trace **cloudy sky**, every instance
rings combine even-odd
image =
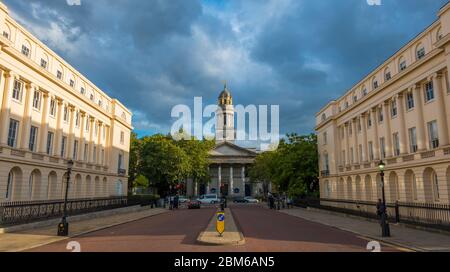
[[[140,135],[169,132],[173,120],[170,116],[172,107],[178,104],[192,104],[194,96],[202,96],[205,104],[214,103],[223,87],[222,82],[226,80],[233,95],[235,104],[280,105],[280,132],[311,133],[314,128],[314,114],[330,100],[338,97],[354,84],[435,20],[439,10],[448,0],[382,0],[382,6],[369,6],[365,0],[81,0],[81,6],[69,6],[66,0],[3,0],[8,6],[13,17],[111,96],[117,98],[133,111],[135,129]]]

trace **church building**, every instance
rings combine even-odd
[[[257,155],[256,149],[251,149],[242,147],[236,144],[235,114],[232,95],[225,84],[224,89],[220,94],[218,100],[219,107],[216,114],[216,146],[209,153],[211,181],[207,184],[193,184],[191,181],[187,183],[187,192],[188,196],[199,196],[205,194],[217,194],[219,197],[224,196],[231,199],[238,197],[253,196],[262,196],[263,192],[263,187],[261,183],[251,183],[248,174],[249,167],[253,164]]]

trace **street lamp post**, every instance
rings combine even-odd
[[[387,220],[387,210],[385,194],[385,188],[384,175],[385,163],[381,160],[378,166],[379,166],[380,174],[381,178],[382,196],[382,207],[380,207],[381,211],[380,210],[381,218],[382,237],[390,237],[390,229],[389,224]]]
[[[57,235],[60,236],[68,236],[69,227],[69,223],[67,221],[67,204],[69,188],[71,174],[74,163],[71,159],[67,163],[67,177],[65,194],[63,212],[63,216],[61,221],[58,226],[58,231]]]

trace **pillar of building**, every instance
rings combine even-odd
[[[230,195],[233,195],[234,193],[234,187],[233,172],[233,166],[231,163],[230,168]]]
[[[222,171],[221,164],[219,164],[218,169],[218,189],[217,187],[218,192],[217,192],[219,196],[221,196],[221,192],[222,178]]]
[[[75,109],[74,105],[70,105],[68,106],[69,114],[69,133],[67,143],[67,149],[66,158],[69,159],[75,159],[77,158],[73,158],[74,152],[74,140],[75,142],[74,127]]]
[[[384,118],[385,138],[385,149],[386,157],[388,157],[388,158],[393,156],[393,144],[391,129],[391,117],[390,106],[391,100],[389,99],[384,102],[384,108],[383,106],[384,112]]]
[[[369,161],[368,150],[368,146],[367,127],[367,120],[368,116],[366,112],[362,114],[360,118],[361,118],[362,126],[362,141],[363,149],[362,154],[363,158],[363,162],[367,162]]]
[[[246,185],[245,176],[245,165],[242,165],[241,171],[241,175],[243,190],[244,191],[240,193],[245,196],[245,189]]]
[[[24,110],[23,114],[22,121],[21,131],[19,131],[18,136],[18,142],[20,143],[19,148],[24,150],[28,150],[29,148],[29,144],[31,124],[32,101],[34,92],[38,90],[37,86],[33,84],[26,84],[25,87],[25,91]]]
[[[63,101],[61,98],[57,97],[56,96],[57,104],[57,121],[55,137],[55,147],[53,151],[55,157],[56,156],[60,156],[62,140],[63,131],[62,130],[62,122],[63,118],[62,114],[63,108]]]
[[[9,128],[9,124],[10,114],[12,91],[14,87],[14,81],[18,79],[18,75],[11,71],[9,72],[3,72],[2,77],[2,83],[4,80],[4,88],[0,90],[4,90],[2,97],[1,111],[0,116],[0,124],[3,129],[1,130],[0,135],[0,145],[7,145],[7,141]]]
[[[444,93],[444,89],[442,85],[442,79],[443,77],[441,73],[436,73],[432,75],[432,79],[435,96],[435,99],[437,103],[437,108],[438,114],[437,123],[438,127],[439,143],[440,146],[447,146],[449,143],[449,138],[447,118],[447,112],[445,102],[446,94]]]
[[[103,123],[102,121],[98,121],[98,131],[97,129],[98,134],[97,141],[97,146],[100,148],[97,148],[97,156],[96,154],[97,160],[97,164],[99,165],[104,163],[104,156],[102,159],[102,152],[103,146],[101,141],[102,133],[102,129]]]
[[[359,119],[355,118],[352,120],[353,130],[354,147],[353,149],[354,155],[353,153],[354,159],[353,163],[358,164],[359,162],[359,152],[358,135],[358,126],[357,124],[358,120]]]
[[[79,161],[84,160],[85,155],[84,152],[85,152],[84,148],[85,142],[85,138],[86,114],[85,112],[80,110],[79,114],[80,122],[79,147],[78,155],[79,153],[78,159]]]
[[[49,93],[48,91],[42,91],[43,95],[42,115],[41,118],[41,126],[39,130],[39,135],[38,148],[38,152],[43,154],[46,153],[47,142],[48,134],[48,117],[50,104]]]
[[[88,149],[89,151],[88,162],[92,164],[94,164],[94,155],[93,157],[94,151],[94,128],[95,118],[90,116],[89,119],[90,124],[89,125],[89,145]]]
[[[375,139],[374,139],[373,143],[374,151],[373,149],[374,155],[374,159],[376,160],[380,160],[381,156],[380,151],[380,146],[379,131],[378,133],[379,127],[378,117],[377,114],[379,109],[377,108],[379,107],[374,107],[373,109],[372,107],[373,122],[373,126]]]
[[[417,127],[416,132],[417,130],[417,141],[418,151],[422,151],[426,150],[426,145],[425,130],[424,121],[423,110],[422,85],[420,84],[416,84],[412,89],[414,96],[416,112]]]
[[[400,150],[400,154],[403,155],[407,154],[408,152],[406,125],[405,118],[405,104],[404,93],[402,92],[397,95],[397,102],[399,121],[400,125],[399,130]]]
[[[349,128],[350,124],[348,122],[344,124],[345,128],[344,131],[345,131],[346,149],[345,154],[346,152],[346,165],[350,165],[351,161],[349,160],[351,159],[350,152],[349,134]]]

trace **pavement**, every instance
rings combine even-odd
[[[0,252],[15,252],[28,250],[56,242],[60,242],[64,244],[64,251],[66,251],[67,240],[78,236],[110,227],[149,217],[167,212],[167,210],[157,208],[155,209],[143,208],[140,210],[122,214],[115,214],[99,218],[93,218],[70,223],[69,229],[69,237],[60,237],[56,235],[57,229],[57,225],[48,226],[15,232],[0,234]],[[70,222],[70,216],[67,220]]]
[[[281,213],[297,217],[306,220],[353,233],[360,236],[392,246],[396,246],[409,249],[413,251],[428,252],[450,252],[450,235],[443,234],[410,228],[400,225],[390,223],[391,237],[387,238],[381,237],[381,231],[379,223],[357,218],[348,217],[342,214],[318,210],[312,210],[300,208],[293,208],[279,211]]]
[[[208,226],[205,231],[201,232],[197,239],[200,244],[209,245],[241,245],[245,244],[245,239],[243,235],[239,230],[235,222],[234,218],[230,209],[226,208],[224,211],[225,215],[224,226],[225,232],[221,235],[219,235],[216,229],[217,220],[216,215],[213,216]]]
[[[198,210],[181,209],[168,212],[91,232],[78,236],[70,240],[79,243],[82,252],[367,252],[367,245],[371,240],[352,233],[283,213],[266,209],[260,205],[230,204],[229,207],[237,227],[245,238],[245,245],[224,245],[210,246],[198,243],[197,238],[211,223],[213,217],[217,211],[217,207],[203,207]],[[66,252],[67,241],[58,241],[47,245],[33,248],[28,251],[37,252]],[[401,248],[390,246],[383,246],[383,251],[401,251]]]

